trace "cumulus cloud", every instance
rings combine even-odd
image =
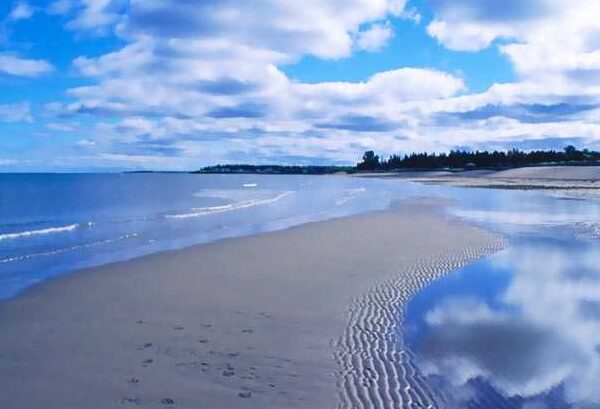
[[[389,22],[384,24],[379,23],[371,25],[368,29],[359,32],[358,37],[356,42],[358,49],[374,52],[374,51],[378,51],[385,47],[394,34]]]
[[[221,139],[221,150],[242,149],[233,139],[241,137],[260,140],[273,149],[272,158],[278,152],[286,155],[303,143],[306,156],[314,155],[323,144],[323,134],[344,139],[331,142],[327,150],[320,150],[330,159],[355,156],[362,147],[377,145],[377,138],[358,136],[351,133],[387,133],[401,120],[387,118],[386,110],[398,103],[448,97],[466,89],[463,80],[451,74],[429,69],[405,68],[377,74],[362,83],[336,82],[305,84],[292,81],[277,67],[301,54],[313,54],[332,58],[349,52],[361,38],[357,30],[362,23],[402,12],[403,2],[357,1],[340,12],[334,2],[317,2],[310,8],[300,10],[291,3],[274,2],[271,11],[230,2],[215,2],[213,11],[225,17],[201,24],[207,17],[204,8],[192,9],[187,4],[181,9],[171,9],[166,1],[156,2],[132,3],[130,13],[118,29],[130,42],[121,49],[97,58],[79,57],[72,64],[81,75],[97,80],[97,84],[71,89],[70,94],[76,101],[59,107],[63,115],[90,114],[102,117],[112,116],[146,118],[149,127],[141,134],[134,128],[121,129],[120,137],[128,139],[127,145],[120,145],[121,151],[137,143],[148,147],[148,139],[172,139],[167,154],[194,153],[193,145],[201,141]],[[378,140],[395,148],[407,137],[399,134],[381,136]],[[227,16],[246,15],[240,27],[233,27]],[[223,138],[231,143],[231,147],[223,146]],[[273,19],[273,24],[264,24],[264,19]],[[380,23],[373,23],[367,30],[374,29]],[[179,129],[168,131],[175,123]],[[313,18],[317,24],[307,24]],[[370,47],[376,44],[369,40]]]
[[[599,42],[600,20],[596,17],[600,12],[600,4],[594,0],[579,0],[575,2],[563,0],[534,0],[525,2],[514,0],[506,2],[463,0],[454,1],[444,0],[436,0],[431,3],[436,17],[428,26],[428,32],[445,46],[454,50],[476,51],[489,47],[494,40],[501,39],[506,43],[499,47],[513,62],[517,71],[522,77],[554,82],[557,75],[567,75],[576,71],[577,75],[569,77],[572,82],[575,76],[583,78],[582,72],[596,72],[600,69]]]
[[[334,58],[350,55],[353,43],[353,33],[358,32],[360,25],[379,20],[391,14],[396,14],[404,8],[404,0],[353,0],[341,2],[334,0],[310,0],[300,3],[268,0],[239,2],[225,1],[215,1],[200,5],[194,2],[180,4],[180,7],[173,7],[169,1],[133,1],[125,30],[157,36],[176,38],[221,38],[226,37],[238,44],[242,44],[256,48],[264,48],[288,54],[310,54],[326,58]]]
[[[559,12],[559,8],[567,4],[562,0],[534,0],[526,2],[515,0],[508,0],[502,3],[491,0],[480,1],[470,0],[435,0],[430,3],[436,17],[428,24],[428,32],[446,46],[451,49],[467,51],[475,51],[488,47],[496,38],[512,39],[526,36],[528,31],[538,24],[545,23],[545,18],[553,18],[552,11]]]
[[[53,68],[51,64],[43,60],[27,59],[20,58],[14,55],[5,53],[0,53],[0,73],[8,74],[16,76],[35,77],[51,72]]]
[[[122,13],[126,7],[127,3],[125,0],[81,0],[76,3],[64,0],[59,0],[50,5],[50,11],[56,14],[64,14],[70,11],[74,8],[77,9],[77,16],[69,22],[67,27],[74,30],[85,30],[101,34],[105,33],[106,28],[117,23],[124,17]]]
[[[85,85],[68,90],[68,101],[55,105],[48,111],[61,117],[92,115],[99,121],[86,137],[98,141],[97,148],[118,149],[123,161],[134,151],[135,144],[175,156],[195,155],[206,140],[212,140],[214,157],[253,158],[240,153],[239,139],[265,147],[261,158],[295,157],[292,150],[302,151],[301,157],[353,161],[365,147],[388,153],[413,150],[442,150],[464,145],[487,147],[485,143],[509,144],[526,140],[577,139],[585,143],[600,138],[598,121],[600,88],[595,77],[600,35],[594,35],[595,21],[580,10],[561,12],[566,0],[511,1],[501,7],[494,1],[460,0],[456,2],[436,0],[431,3],[433,18],[427,25],[427,31],[446,47],[461,50],[480,50],[501,39],[501,52],[513,62],[519,78],[515,83],[495,84],[481,93],[470,93],[460,74],[421,67],[401,67],[373,75],[363,81],[307,83],[295,81],[286,76],[281,67],[308,56],[324,59],[344,59],[358,50],[378,52],[393,38],[393,19],[410,19],[419,24],[422,15],[403,0],[312,0],[302,3],[273,0],[213,0],[202,2],[163,0],[56,0],[46,11],[63,16],[69,29],[87,33],[117,35],[124,45],[102,56],[80,56],[73,61],[74,72],[86,78]],[[150,122],[143,135],[129,126],[109,138],[100,130],[108,117],[114,123],[143,119]],[[548,27],[566,26],[570,35],[548,37]],[[580,0],[583,6],[576,9],[594,10],[594,0]],[[148,138],[161,138],[163,147],[148,144]]]

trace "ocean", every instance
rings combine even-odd
[[[165,173],[131,174],[0,174],[0,298],[9,298],[32,285],[74,270],[128,259],[148,254],[227,238],[277,230],[305,223],[384,209],[397,199],[416,189],[393,181],[353,178],[342,176],[234,175],[208,175]]]

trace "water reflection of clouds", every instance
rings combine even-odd
[[[424,373],[441,375],[455,386],[466,386],[471,379],[483,379],[508,396],[532,397],[547,392],[560,386],[567,402],[581,404],[600,403],[600,280],[600,249],[589,244],[565,246],[555,242],[543,243],[537,241],[533,244],[516,245],[495,257],[496,266],[509,267],[514,273],[508,288],[497,297],[504,308],[490,309],[483,301],[472,297],[448,297],[427,313],[426,320],[430,329],[418,352],[422,362],[421,367]]]

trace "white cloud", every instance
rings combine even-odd
[[[422,17],[421,15],[415,7],[411,7],[406,9],[399,14],[400,17],[404,19],[409,20],[413,22],[417,25],[421,23]]]
[[[120,34],[129,38],[143,35],[157,38],[214,39],[228,39],[237,44],[259,49],[267,49],[292,55],[310,54],[326,58],[336,58],[349,55],[352,50],[354,33],[358,32],[361,25],[377,21],[391,15],[397,15],[403,11],[406,0],[349,0],[342,2],[338,0],[308,0],[301,3],[275,0],[234,2],[228,1],[193,2],[180,2],[175,5],[169,0],[131,0],[125,8],[123,0],[80,0],[78,16],[68,24],[70,28],[92,30],[120,23],[117,30]],[[127,18],[122,18],[118,13],[127,9]]]
[[[600,58],[597,53],[600,48],[600,21],[597,17],[600,13],[600,4],[595,0],[534,0],[526,2],[511,0],[506,3],[499,3],[495,1],[453,0],[434,0],[433,5],[435,18],[428,26],[427,31],[445,46],[454,50],[477,51],[486,48],[496,39],[503,39],[508,43],[499,47],[512,60],[518,73],[522,76],[532,78],[547,77],[548,73],[559,74],[567,74],[574,71],[600,71]]]
[[[16,104],[8,104],[0,105],[0,122],[32,122],[33,118],[32,119],[31,111],[29,103],[20,103]]]
[[[49,14],[54,15],[62,15],[66,14],[73,9],[74,5],[74,0],[56,0],[50,4],[49,4],[46,10]]]
[[[11,54],[2,53],[4,54],[0,54],[0,73],[8,74],[17,76],[32,77],[36,77],[49,72],[52,71],[52,65],[44,60],[24,59],[18,57]]]
[[[368,29],[358,32],[358,37],[356,41],[358,49],[374,52],[374,51],[378,51],[385,47],[393,36],[394,35],[393,30],[388,21],[384,24],[380,23],[372,24]]]
[[[446,47],[453,50],[464,51],[479,51],[488,47],[497,38],[510,37],[512,33],[509,27],[498,27],[472,24],[467,22],[454,26],[443,20],[433,20],[427,27],[427,31],[430,36],[434,37]]]
[[[10,20],[21,20],[28,19],[33,16],[34,10],[27,2],[23,1],[16,4],[8,16]]]
[[[68,91],[69,101],[51,106],[48,112],[61,115],[93,115],[100,119],[89,137],[98,143],[97,148],[119,156],[124,162],[137,147],[174,157],[164,163],[173,164],[177,155],[183,164],[187,157],[210,148],[211,156],[226,161],[228,157],[252,160],[252,148],[262,147],[255,160],[266,160],[268,152],[312,156],[335,160],[354,160],[365,147],[390,153],[409,150],[442,150],[464,145],[510,143],[533,139],[581,137],[590,142],[600,139],[599,118],[593,104],[600,104],[598,81],[582,81],[581,70],[593,75],[598,63],[598,37],[591,35],[594,22],[578,10],[564,14],[576,15],[565,39],[550,37],[544,42],[549,27],[564,26],[569,19],[555,10],[559,0],[535,0],[531,6],[512,0],[505,10],[492,0],[433,1],[434,18],[426,29],[449,49],[478,50],[487,47],[497,38],[505,39],[501,51],[514,62],[519,77],[518,82],[494,85],[484,92],[470,95],[462,76],[431,69],[403,67],[376,74],[364,81],[304,83],[289,79],[280,67],[307,55],[325,59],[345,58],[357,50],[377,51],[392,37],[393,18],[421,20],[415,9],[405,10],[405,1],[365,0],[312,0],[302,3],[271,0],[180,2],[169,0],[131,0],[126,8],[121,0],[59,0],[64,14],[68,11],[70,29],[116,33],[127,45],[99,57],[80,56],[72,65],[88,84]]]
[[[63,14],[75,7],[78,11],[76,17],[68,23],[67,27],[74,30],[85,30],[92,31],[99,34],[104,33],[106,27],[113,25],[122,20],[123,16],[121,13],[126,4],[125,0],[79,0],[79,4],[74,6],[71,1],[59,0],[52,4],[51,9],[55,14]]]
[[[63,123],[48,123],[45,125],[47,129],[63,132],[71,132],[75,131],[75,127],[71,125]]]
[[[14,165],[18,163],[18,161],[8,158],[0,158],[0,166],[7,166]]]
[[[86,148],[88,147],[92,147],[96,146],[97,143],[95,141],[87,139],[83,139],[76,142],[76,144],[77,146]]]

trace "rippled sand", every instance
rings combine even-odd
[[[338,376],[339,394],[339,409],[362,408],[434,408],[445,407],[446,396],[431,388],[421,376],[413,361],[413,355],[404,345],[401,325],[405,307],[412,295],[436,278],[458,269],[468,263],[500,249],[504,246],[503,240],[483,232],[473,232],[481,238],[477,242],[445,254],[423,259],[402,270],[398,276],[375,286],[363,295],[353,300],[347,325],[342,336],[338,342],[337,360],[342,369]]]

